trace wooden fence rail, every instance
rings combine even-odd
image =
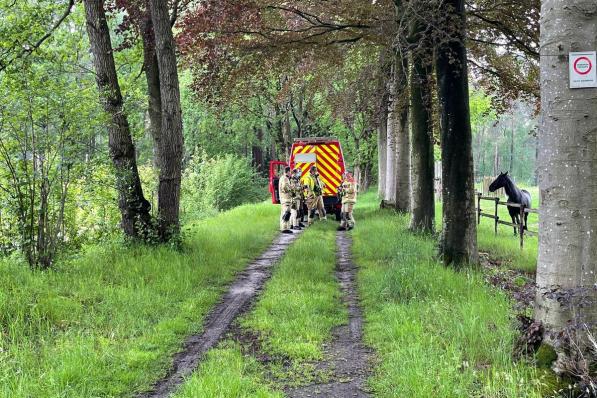
[[[494,227],[496,236],[497,234],[499,224],[510,226],[519,230],[520,242],[520,248],[522,249],[524,245],[524,235],[534,236],[538,236],[538,232],[527,230],[524,229],[524,217],[526,213],[538,214],[538,209],[527,208],[526,206],[520,204],[501,201],[499,197],[483,196],[483,193],[477,193],[477,212],[478,224],[480,224],[482,217],[492,218],[495,224]],[[500,205],[519,208],[519,212],[520,224],[515,224],[501,220],[498,214],[498,210]],[[481,202],[482,200],[494,202],[494,214],[490,214],[482,211]]]

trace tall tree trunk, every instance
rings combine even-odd
[[[255,136],[258,142],[252,145],[252,164],[260,174],[265,173],[265,169],[263,149],[263,129],[261,128],[254,127]]]
[[[116,185],[119,196],[119,208],[122,216],[121,225],[126,236],[137,238],[145,236],[150,224],[150,203],[144,198],[135,157],[135,147],[133,143],[127,118],[123,110],[123,101],[117,77],[109,31],[104,9],[104,0],[84,0],[86,23],[92,52],[97,84],[100,92],[103,108],[110,117],[108,125],[110,154],[116,173]]]
[[[547,333],[548,342],[553,343],[551,332],[558,332],[569,326],[587,325],[593,333],[597,333],[597,291],[594,286],[597,281],[597,148],[597,88],[569,89],[568,53],[597,48],[597,8],[592,0],[544,0],[542,4],[541,39],[542,54],[547,54],[541,58],[541,96],[542,100],[539,141],[539,185],[541,196],[537,277],[536,318],[544,323]],[[578,343],[581,348],[587,347],[586,333],[580,330]],[[551,289],[558,289],[559,295],[545,296]]]
[[[167,4],[166,0],[150,0],[152,24],[153,23],[158,63],[162,109],[161,136],[159,142],[160,167],[158,197],[158,235],[162,241],[167,241],[174,235],[178,234],[180,228],[179,217],[183,146],[182,114],[181,109],[179,83],[175,47]]]
[[[514,164],[514,118],[512,115],[512,122],[510,134],[510,150],[509,169],[511,175],[514,172],[513,168]]]
[[[162,117],[162,109],[160,85],[158,60],[155,48],[155,39],[153,25],[150,18],[146,18],[144,21],[142,37],[144,60],[144,68],[148,91],[148,102],[149,130],[153,139],[154,163],[156,167],[160,168],[161,155],[160,152],[161,145]]]
[[[441,42],[437,50],[436,65],[441,118],[442,181],[443,225],[440,243],[440,252],[445,265],[452,264],[457,266],[469,263],[475,265],[478,261],[474,190],[474,175],[472,149],[472,136],[470,119],[468,79],[466,49],[464,44],[465,30],[465,0],[445,0],[439,10],[446,24],[443,30],[450,36]]]
[[[496,176],[500,174],[500,169],[498,144],[497,139],[495,143],[494,154],[494,176]]]
[[[388,69],[385,51],[381,51],[379,55],[379,62],[381,66],[382,73],[380,75],[378,86],[381,95],[377,133],[378,165],[378,194],[379,198],[385,200],[386,184],[387,156],[387,142],[388,120],[389,95],[387,82],[389,73]]]
[[[408,212],[410,208],[410,174],[411,170],[410,159],[410,143],[409,114],[409,107],[407,91],[408,89],[408,63],[407,58],[403,58],[399,56],[396,61],[397,62],[396,77],[396,96],[394,100],[395,112],[397,116],[396,135],[396,169],[395,194],[396,210],[400,212]]]
[[[390,203],[395,203],[396,187],[396,141],[397,131],[399,126],[397,120],[399,116],[394,107],[396,83],[392,81],[390,85],[391,97],[389,103],[389,108],[387,116],[386,155],[386,176],[384,200]]]
[[[387,114],[388,102],[385,97],[382,101],[382,109],[380,117],[380,122],[378,128],[378,136],[377,134],[378,142],[378,194],[381,199],[385,199],[387,160],[387,139],[388,121]]]
[[[422,47],[411,53],[411,61],[412,67],[410,76],[411,130],[411,198],[410,206],[411,214],[410,228],[415,231],[428,232],[434,232],[435,205],[434,194],[434,159],[432,135],[432,99],[429,80],[432,72],[432,52],[426,38],[420,41]],[[415,21],[412,28],[415,35],[421,35],[422,24]]]
[[[284,118],[283,123],[283,133],[285,145],[285,149],[286,159],[290,158],[291,145],[292,141],[292,133],[290,119],[290,115],[289,104],[287,104],[285,108]]]

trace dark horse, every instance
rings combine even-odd
[[[489,192],[494,192],[500,188],[504,188],[507,196],[508,196],[508,202],[520,204],[525,206],[525,208],[531,208],[531,196],[528,191],[517,188],[514,183],[508,175],[508,171],[507,173],[502,173],[493,181],[489,187]],[[520,208],[508,206],[509,213],[512,219],[512,223],[520,225]],[[524,228],[526,231],[528,224],[527,220],[528,218],[528,213],[524,213]],[[517,228],[514,226],[514,234],[517,234]]]

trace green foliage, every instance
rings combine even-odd
[[[21,250],[31,265],[46,267],[51,264],[59,248],[77,241],[78,235],[75,213],[77,209],[75,181],[82,181],[91,155],[90,144],[103,119],[97,111],[97,99],[93,90],[88,89],[94,85],[93,75],[65,73],[65,69],[88,60],[81,30],[74,25],[68,32],[64,29],[56,31],[47,44],[52,44],[51,50],[40,51],[29,57],[15,61],[19,66],[19,70],[13,70],[14,64],[2,73],[0,80],[0,93],[4,100],[0,108],[0,202],[2,210],[0,225],[1,244],[5,252]],[[19,6],[5,12],[9,14],[23,12],[38,13],[51,12],[43,8],[44,2],[24,3],[19,2]],[[33,24],[27,34],[35,35],[39,33]],[[63,8],[66,3],[58,5]]]
[[[536,119],[531,106],[523,102],[514,102],[508,111],[498,116],[491,107],[491,99],[481,91],[474,91],[471,96],[470,102],[471,110],[471,120],[473,131],[473,148],[475,163],[475,174],[477,178],[496,175],[503,171],[507,171],[513,176],[517,183],[536,184],[536,156],[537,140],[535,135]]]
[[[183,188],[182,205],[185,212],[195,216],[212,212],[226,210],[245,203],[257,202],[265,198],[265,180],[256,173],[249,160],[245,158],[229,154],[212,158],[202,155],[196,154],[190,161],[187,166],[183,180]]]
[[[268,203],[241,207],[213,218],[198,222],[188,227],[183,252],[164,247],[152,248],[145,246],[125,248],[117,244],[101,244],[87,247],[84,253],[57,264],[51,271],[35,272],[9,259],[0,259],[0,398],[30,397],[43,398],[73,397],[128,396],[146,389],[169,368],[171,355],[178,350],[185,336],[199,329],[204,317],[236,273],[269,244],[277,231],[277,208]]]
[[[359,226],[354,232],[354,251],[356,260],[361,269],[359,277],[360,292],[367,321],[365,335],[367,343],[376,349],[380,360],[371,384],[378,397],[427,397],[431,396],[452,397],[541,397],[542,380],[533,368],[523,363],[514,363],[511,356],[516,333],[510,316],[511,303],[503,293],[491,290],[478,272],[458,272],[442,266],[435,258],[435,241],[428,237],[416,236],[408,232],[408,218],[385,210],[379,210],[373,194],[362,195],[357,211]]]
[[[10,43],[0,55],[0,92],[3,98],[0,111],[0,251],[7,254],[19,249],[32,266],[49,266],[60,253],[99,239],[109,239],[118,230],[119,218],[117,196],[114,190],[114,175],[109,161],[105,128],[106,118],[101,109],[90,57],[82,6],[75,6],[72,12],[38,49],[17,56],[20,50],[34,43],[47,33],[67,8],[68,1],[0,1],[0,43]],[[147,161],[152,152],[150,139],[144,139],[146,97],[143,80],[138,78],[141,61],[139,45],[116,54],[117,64],[125,98],[125,107],[135,136],[138,140],[139,158]],[[10,61],[5,70],[1,64]]]

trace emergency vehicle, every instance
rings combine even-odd
[[[343,174],[345,170],[345,164],[342,149],[338,139],[329,137],[314,137],[310,138],[296,138],[292,146],[290,159],[288,163],[276,160],[270,162],[269,181],[269,188],[272,198],[272,203],[279,204],[278,182],[280,177],[284,172],[284,168],[288,165],[293,169],[298,166],[302,172],[301,183],[303,183],[312,166],[316,166],[321,179],[325,186],[323,192],[323,199],[325,208],[327,213],[336,215],[336,219],[340,220],[341,204],[338,199],[338,188],[341,184]]]

